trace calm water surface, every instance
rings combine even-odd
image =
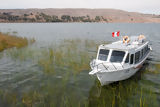
[[[23,23],[19,24],[13,23],[14,24],[4,23],[6,24],[0,23],[0,32],[7,33],[14,35],[30,38],[35,38],[37,41],[33,44],[21,49],[16,49],[14,48],[6,50],[0,53],[0,106],[43,106],[70,106],[84,106],[97,107],[116,106],[124,107],[151,106],[159,107],[160,105],[160,42],[160,24],[123,24],[83,23],[57,23],[53,24],[49,23],[41,23],[27,24]],[[96,56],[96,46],[100,43],[104,42],[106,43],[118,40],[111,37],[111,32],[120,30],[122,35],[135,35],[144,34],[150,42],[153,50],[142,69],[131,78],[127,80],[115,83],[102,87],[95,76],[92,77],[88,75],[89,70],[88,66],[91,59]]]

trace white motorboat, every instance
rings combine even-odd
[[[90,64],[92,71],[88,73],[91,75],[96,75],[101,84],[102,85],[106,85],[110,83],[122,80],[124,80],[132,76],[133,75],[141,68],[145,61],[148,57],[152,49],[150,45],[149,46],[149,41],[147,41],[144,35],[139,35],[141,36],[130,36],[132,37],[124,36],[123,39],[116,42],[114,42],[110,44],[103,44],[99,46],[97,54],[97,58],[92,60],[90,63]]]

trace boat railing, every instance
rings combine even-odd
[[[122,65],[122,63],[117,63],[121,65],[117,67],[116,65],[114,65],[115,64],[110,62],[109,63],[107,62],[107,64],[106,64],[106,62],[98,63],[98,64],[96,64],[95,60],[93,60],[90,65],[91,65],[91,67],[92,69],[96,69],[98,71],[106,70],[106,71],[117,71],[117,70],[121,70],[119,68],[124,69],[124,66]],[[114,69],[111,69],[111,68],[114,68]],[[108,64],[108,65],[107,65]],[[112,66],[112,67],[111,66]]]

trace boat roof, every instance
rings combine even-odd
[[[114,42],[110,44],[100,45],[101,48],[113,49],[118,50],[122,50],[126,51],[127,50],[136,49],[140,47],[146,43],[147,42],[146,39],[139,40],[138,37],[140,36],[131,36],[130,38],[129,36],[130,42],[128,43],[123,43],[123,41],[122,40],[115,42]]]

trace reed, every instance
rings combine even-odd
[[[8,34],[4,34],[0,32],[0,51],[3,51],[5,49],[14,47],[19,48],[23,47],[28,45],[28,42],[31,41],[27,39],[28,38],[22,37],[12,36]],[[32,41],[32,43],[36,41],[31,40]]]
[[[90,69],[89,64],[92,56],[96,57],[96,48],[94,47],[98,46],[99,42],[91,40],[79,40],[81,39],[73,40],[75,39],[68,40],[66,39],[61,41],[57,44],[49,45],[49,47],[36,49],[27,47],[19,49],[14,48],[7,51],[8,56],[17,60],[23,61],[30,60],[34,62],[39,69],[37,70],[42,70],[42,76],[48,78],[40,81],[45,85],[39,86],[40,83],[38,84],[39,88],[37,89],[32,89],[26,92],[22,92],[19,97],[19,94],[14,94],[14,92],[0,91],[0,100],[3,104],[7,103],[9,107],[10,106],[24,106],[28,107],[35,106],[47,106],[72,107],[78,106],[83,107],[81,106],[90,107],[129,107],[127,106],[136,107],[143,107],[158,106],[159,100],[155,93],[154,87],[146,88],[145,85],[150,85],[148,81],[144,81],[141,77],[140,80],[137,75],[136,75],[129,79],[124,81],[118,82],[102,87],[101,88],[100,84],[96,78],[92,77],[95,82],[92,87],[86,86],[86,89],[81,89],[81,86],[85,86],[85,82],[79,85],[78,79],[84,79],[79,77],[84,73],[88,74]],[[147,74],[155,70],[159,73],[159,65],[148,65],[146,68],[141,70],[142,74]],[[90,78],[88,75],[84,78]],[[144,85],[140,85],[143,81]],[[146,71],[148,70],[148,72],[143,72],[143,70]],[[94,50],[91,53],[90,50]]]
[[[54,66],[56,68],[64,68],[64,67],[68,68],[68,70],[72,71],[72,73],[76,75],[77,74],[84,70],[88,70],[90,69],[89,64],[91,56],[90,55],[86,49],[81,47],[83,45],[84,41],[79,39],[71,40],[66,40],[66,39],[62,41],[58,45],[48,46],[51,47],[45,50],[44,51],[46,52],[41,52],[43,57],[44,55],[45,57],[46,58],[42,57],[43,58],[39,59],[39,63],[41,67],[43,67],[45,72],[53,72],[56,70],[48,70]],[[93,47],[94,47],[94,45],[90,45]],[[90,48],[89,46],[88,48]],[[89,40],[88,41],[89,43]]]
[[[159,71],[160,67],[160,64],[149,64],[149,65],[145,67],[145,72],[151,74],[160,74],[160,69]]]

